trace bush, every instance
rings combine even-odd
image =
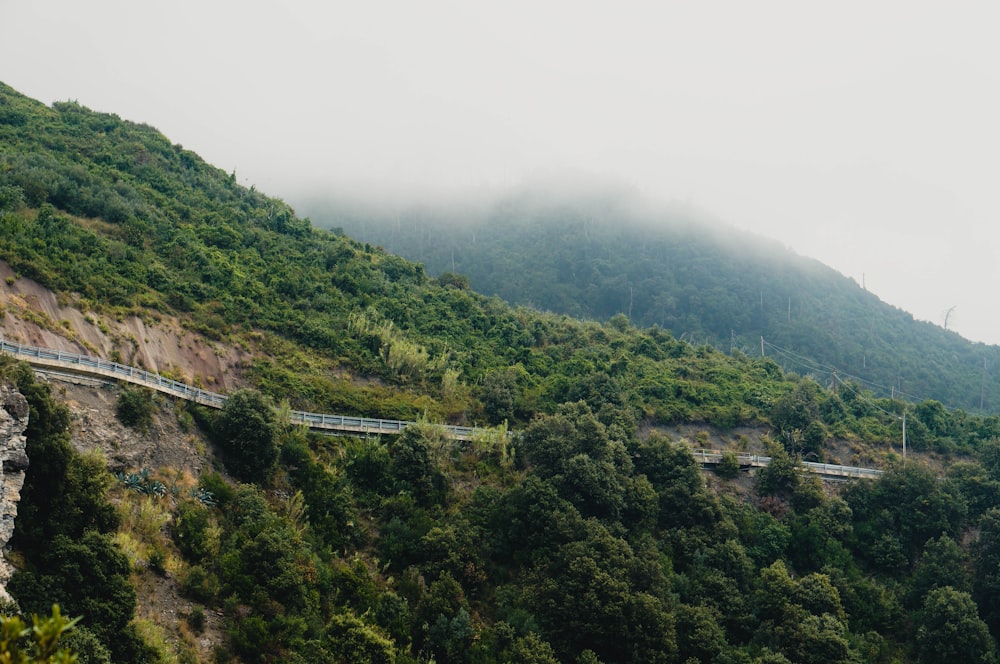
[[[206,571],[201,565],[192,565],[184,576],[181,583],[181,591],[184,596],[198,601],[207,603],[213,601],[219,590],[219,581],[215,575]]]
[[[141,429],[147,429],[152,423],[152,416],[154,408],[152,394],[150,390],[142,388],[124,388],[119,395],[116,411],[119,420],[126,426]]]
[[[276,417],[271,403],[257,390],[243,389],[235,392],[228,398],[221,413],[216,419],[214,429],[216,440],[223,449],[227,468],[238,478],[247,482],[263,482],[268,479],[278,456]]]
[[[185,502],[178,506],[171,532],[174,541],[184,556],[190,561],[199,562],[210,552],[210,539],[208,530],[210,523],[208,509],[200,504],[189,502]]]
[[[721,477],[728,479],[733,479],[738,475],[740,468],[738,457],[736,453],[730,450],[726,450],[722,454],[720,462],[716,467],[716,473]]]
[[[186,617],[186,622],[198,635],[204,631],[206,620],[204,609],[199,606],[194,606],[191,611]]]
[[[147,562],[149,569],[156,573],[158,576],[166,576],[166,564],[167,556],[166,552],[163,548],[156,546],[149,555]]]

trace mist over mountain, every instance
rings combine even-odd
[[[951,407],[994,413],[1000,408],[1000,348],[970,341],[884,302],[852,280],[814,260],[798,255],[779,243],[733,228],[701,211],[679,203],[653,203],[626,186],[599,181],[549,177],[517,189],[454,200],[432,199],[412,203],[385,198],[378,205],[358,198],[304,197],[300,207],[319,226],[342,228],[349,235],[425,265],[430,274],[454,273],[464,275],[473,289],[512,302],[583,319],[606,320],[621,313],[639,328],[657,326],[693,343],[760,356],[762,336],[765,352],[791,371],[812,375],[830,387],[836,379],[854,378],[882,396],[903,395],[912,400],[937,399]]]

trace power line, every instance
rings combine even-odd
[[[785,358],[790,363],[803,367],[815,374],[832,377],[836,374],[838,379],[846,378],[850,382],[857,383],[870,389],[874,392],[879,392],[900,396],[901,400],[913,403],[918,403],[927,399],[897,389],[885,386],[835,368],[776,345],[762,338],[762,347],[767,347]],[[963,410],[955,407],[942,404],[948,411]],[[862,395],[850,386],[851,391],[861,398]],[[883,411],[898,418],[900,416]],[[841,381],[840,385],[846,385],[846,382]],[[879,407],[873,403],[871,404],[877,408]]]

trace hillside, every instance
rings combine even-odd
[[[791,354],[766,347],[765,351],[790,371],[814,374],[821,383],[832,385],[832,370],[860,379],[882,396],[904,393],[911,402],[930,398],[972,412],[1000,413],[1000,348],[973,343],[885,303],[850,280],[815,261],[798,256],[780,245],[721,224],[682,206],[651,206],[629,191],[594,182],[589,186],[554,193],[535,184],[486,201],[386,206],[317,197],[304,204],[319,226],[341,228],[348,234],[423,264],[430,274],[458,273],[467,277],[472,288],[513,303],[602,322],[620,313],[641,329],[655,325],[683,339],[760,356],[760,337]]]
[[[134,362],[230,394],[218,413],[129,387],[87,395],[39,380],[28,366],[0,357],[0,380],[17,388],[29,403],[27,469],[10,558],[19,569],[7,587],[25,612],[48,613],[53,602],[83,619],[72,644],[86,662],[432,662],[794,662],[995,661],[1000,624],[1000,419],[948,411],[937,400],[907,404],[846,381],[834,392],[807,378],[785,373],[773,360],[686,342],[655,326],[637,330],[624,315],[599,323],[513,306],[476,292],[456,273],[430,278],[419,265],[301,219],[283,202],[248,189],[153,129],[68,102],[45,106],[3,86],[0,90],[0,258],[5,266],[0,327],[11,338]],[[288,424],[287,408],[424,421],[383,439],[317,437]],[[886,468],[883,478],[834,487],[799,472],[798,461],[825,458]],[[731,456],[711,476],[699,467],[689,449],[704,445],[768,452],[772,465],[751,475]],[[451,442],[433,422],[496,424],[497,430],[471,441]],[[113,393],[116,422],[87,412],[109,408]],[[905,413],[910,457],[899,458]]]

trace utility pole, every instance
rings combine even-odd
[[[903,461],[905,466],[906,456],[906,411],[904,410],[902,418],[902,445]]]
[[[764,339],[762,335],[760,338],[761,357],[763,358],[765,356],[764,347]]]
[[[985,384],[987,365],[987,359],[984,355],[982,379],[981,382],[980,410],[980,415],[983,415],[984,405],[984,396]]]
[[[837,373],[835,368],[832,373],[833,383],[833,392],[836,397],[837,394],[838,387],[837,384]]]

